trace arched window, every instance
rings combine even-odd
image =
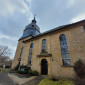
[[[64,34],[60,35],[59,39],[60,37],[60,44],[62,57],[63,65],[70,65],[71,64],[70,59],[68,48],[66,38]]]
[[[29,57],[28,64],[30,65],[31,64],[32,54],[33,44],[32,42],[30,46]]]
[[[22,58],[23,48],[23,46],[21,49],[20,58]]]
[[[42,42],[42,53],[45,52],[46,52],[46,39],[43,39]]]

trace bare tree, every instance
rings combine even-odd
[[[11,53],[8,47],[6,46],[0,46],[0,57],[5,56],[9,56]]]
[[[8,47],[6,46],[2,46],[1,44],[0,49],[0,64],[2,64],[11,59],[9,57],[11,53]]]

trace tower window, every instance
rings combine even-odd
[[[33,34],[33,32],[30,33]]]
[[[34,27],[34,25],[31,26]]]
[[[26,33],[27,31],[28,30],[23,31]]]
[[[66,66],[71,64],[70,59],[68,48],[66,38],[64,34],[60,35],[59,39],[60,37],[60,44],[62,57],[63,65],[65,65]]]

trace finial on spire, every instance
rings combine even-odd
[[[36,14],[34,14],[34,20],[33,18],[32,23],[36,23],[36,22],[35,18]]]
[[[37,14],[34,14],[34,18],[36,15]]]
[[[34,13],[34,21],[35,19],[36,13],[35,15]]]

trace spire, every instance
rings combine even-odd
[[[33,18],[32,23],[36,23],[35,16],[37,15],[34,15],[34,20]]]

